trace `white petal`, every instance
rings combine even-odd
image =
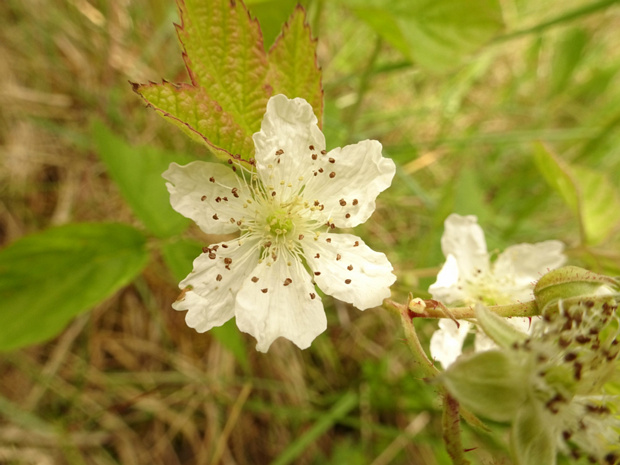
[[[249,197],[249,192],[246,186],[233,172],[227,165],[195,161],[183,166],[172,163],[162,176],[168,181],[167,186],[172,207],[181,214],[195,221],[204,232],[212,234],[222,234],[229,233],[239,230],[238,226],[229,219],[239,220],[244,217],[243,201]]]
[[[261,126],[261,130],[253,135],[256,151],[255,155],[257,171],[265,186],[272,187],[274,191],[281,195],[298,191],[312,174],[313,154],[318,157],[325,148],[325,139],[317,124],[317,119],[313,112],[311,105],[301,98],[289,99],[283,95],[277,95],[270,98]]]
[[[239,245],[239,240],[231,241],[210,246],[211,251],[207,251],[194,260],[193,271],[178,285],[182,289],[192,285],[192,289],[186,292],[183,298],[173,304],[173,308],[177,310],[188,310],[186,317],[187,324],[199,332],[204,332],[215,326],[220,326],[234,316],[235,297],[243,281],[257,264],[259,256],[259,249],[257,241],[246,241]]]
[[[441,241],[442,250],[445,256],[454,255],[458,264],[461,278],[466,279],[472,278],[479,274],[483,274],[487,272],[489,268],[489,259],[483,230],[477,223],[477,219],[474,215],[463,216],[456,214],[452,214],[444,221],[445,229]]]
[[[259,279],[254,282],[250,277],[245,280],[237,296],[236,307],[236,321],[239,329],[252,335],[257,339],[257,350],[265,353],[276,338],[285,337],[302,349],[307,348],[316,337],[326,329],[327,323],[321,299],[316,293],[310,277],[298,260],[283,252],[276,261],[264,260],[251,272],[251,276]]]
[[[446,262],[438,273],[436,282],[429,287],[429,291],[434,299],[440,301],[446,305],[450,305],[455,303],[464,301],[467,297],[459,283],[459,268],[456,259],[453,255],[449,254],[446,258]]]
[[[551,240],[532,244],[521,244],[510,246],[502,253],[498,257],[494,264],[494,273],[497,277],[504,276],[509,277],[514,281],[517,286],[532,289],[535,283],[543,275],[549,271],[563,265],[566,261],[566,257],[563,252],[564,248],[564,244],[559,241]]]
[[[439,320],[439,329],[433,333],[430,343],[430,351],[433,359],[438,360],[445,369],[455,361],[462,352],[462,347],[471,325],[465,321],[460,321],[458,328],[454,321],[446,319]]]
[[[364,222],[371,216],[375,209],[375,200],[380,193],[389,187],[395,174],[395,164],[391,159],[385,158],[381,154],[382,146],[377,140],[367,140],[341,148],[337,148],[319,158],[317,175],[312,177],[305,187],[304,198],[312,203],[317,200],[324,205],[326,214],[337,227],[353,227]]]
[[[394,269],[384,254],[373,251],[358,237],[350,234],[334,234],[326,233],[320,235],[316,241],[312,238],[306,238],[301,241],[307,263],[314,273],[314,280],[322,291],[338,299],[352,304],[361,310],[381,305],[384,299],[390,296],[389,287],[396,281],[396,276],[390,272]]]

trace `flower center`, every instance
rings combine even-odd
[[[276,236],[284,236],[293,230],[294,225],[290,209],[279,208],[267,217],[267,225],[271,233]]]
[[[467,294],[471,297],[466,304],[473,304],[477,301],[480,301],[487,305],[507,305],[515,302],[509,291],[503,289],[509,289],[514,286],[508,279],[499,279],[491,273],[486,273],[480,272],[472,279],[467,280],[464,285],[467,289]]]

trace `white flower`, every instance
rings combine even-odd
[[[445,220],[445,228],[441,243],[446,262],[438,274],[436,282],[430,286],[429,290],[433,298],[447,305],[473,305],[478,302],[488,305],[502,305],[533,300],[533,288],[537,280],[548,271],[562,266],[566,260],[563,250],[564,246],[562,242],[553,240],[532,244],[520,244],[509,247],[492,262],[487,248],[483,230],[477,223],[477,217],[452,214]],[[470,323],[461,320],[458,330],[454,320],[442,320],[439,324],[440,329],[433,334],[430,345],[431,354],[446,368],[460,355],[463,343],[470,329]],[[488,350],[496,346],[482,332],[478,332],[475,341],[475,350]],[[512,318],[507,321],[525,332],[530,328],[529,318]]]
[[[328,232],[335,227],[353,227],[366,221],[374,211],[376,196],[390,185],[395,172],[394,162],[381,156],[381,143],[369,140],[326,152],[325,140],[310,105],[300,98],[290,100],[280,94],[269,100],[260,131],[254,135],[256,173],[251,173],[237,164],[239,175],[225,165],[195,161],[183,167],[173,163],[164,174],[174,210],[195,221],[203,231],[213,234],[240,232],[239,238],[207,247],[195,261],[193,272],[179,284],[185,291],[172,308],[188,311],[185,322],[200,333],[221,325],[234,316],[239,329],[257,338],[257,350],[266,352],[274,340],[281,336],[289,339],[302,349],[309,347],[313,339],[326,329],[326,318],[320,296],[316,293],[315,284],[325,293],[352,304],[362,310],[380,305],[390,294],[389,288],[396,278],[391,272],[393,268],[384,254],[372,251],[358,236]]]

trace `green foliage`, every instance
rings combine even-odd
[[[461,63],[466,56],[481,47],[499,32],[503,26],[502,14],[499,2],[495,0],[398,0],[394,1],[382,0],[356,0],[350,4],[358,16],[365,21],[382,37],[405,55],[422,67],[432,71],[446,71]]]
[[[549,184],[561,195],[565,202],[577,217],[579,221],[583,244],[596,245],[601,243],[620,225],[620,193],[609,177],[604,174],[582,166],[570,165],[554,154],[541,144],[536,144],[535,149],[535,162]]]
[[[171,207],[169,201],[169,195],[161,175],[172,161],[181,162],[185,159],[188,163],[190,159],[179,154],[167,152],[151,147],[131,147],[98,121],[93,126],[93,135],[98,154],[104,162],[111,177],[115,181],[127,203],[131,206],[135,214],[152,234],[162,238],[174,236],[181,233],[187,228],[189,221],[174,211]]]
[[[322,115],[322,97],[321,76],[309,27],[305,23],[305,13],[302,7],[297,8],[269,53],[265,52],[259,22],[252,19],[242,1],[219,0],[207,3],[196,0],[178,1],[182,24],[176,28],[183,49],[183,56],[192,84],[150,83],[145,85],[133,84],[133,88],[160,114],[187,133],[192,139],[203,143],[222,159],[235,158],[251,162],[254,152],[252,134],[258,131],[264,114],[268,98],[275,93],[284,93],[288,98],[301,97],[311,103],[320,122]]]
[[[58,334],[73,317],[89,309],[131,281],[145,267],[148,257],[145,238],[140,232],[129,226],[120,224],[75,224],[49,229],[42,233],[22,238],[0,252],[0,298],[3,304],[0,314],[0,350],[11,350],[46,340]]]

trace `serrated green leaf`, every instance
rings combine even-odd
[[[157,237],[169,237],[180,234],[187,228],[189,221],[174,211],[170,205],[168,193],[162,175],[172,161],[182,162],[184,157],[188,163],[192,160],[179,154],[167,152],[150,147],[132,147],[119,138],[100,122],[96,122],[93,126],[93,137],[98,154],[105,164],[110,175],[118,186],[123,196],[141,222]]]
[[[511,445],[512,453],[516,465],[553,465],[556,461],[556,443],[554,430],[545,422],[541,412],[540,405],[533,400],[528,400],[519,410],[516,418],[511,430]]]
[[[241,0],[177,0],[181,17],[181,26],[177,26],[178,37],[183,47],[183,55],[192,84],[151,83],[143,85],[132,83],[134,89],[156,112],[181,129],[193,139],[204,144],[220,159],[236,158],[250,162],[254,155],[253,134],[259,130],[268,99],[275,93],[284,93],[288,98],[301,97],[311,103],[320,121],[322,116],[322,99],[321,76],[316,62],[315,43],[311,38],[309,28],[305,25],[303,8],[298,7],[292,17],[291,24],[284,26],[284,33],[274,46],[269,59],[264,49],[260,27],[257,21],[251,19],[246,8]]]
[[[568,206],[578,218],[583,243],[590,245],[595,245],[603,242],[620,223],[620,194],[608,176],[585,167],[570,165],[547,149],[543,144],[536,144],[534,155],[535,162],[548,183],[552,187],[561,195]]]
[[[321,71],[317,64],[316,49],[316,40],[312,40],[310,27],[305,22],[305,10],[299,5],[289,20],[284,26],[281,34],[269,51],[269,83],[273,88],[274,94],[283,94],[290,98],[301,97],[311,104],[321,127],[323,108],[323,91],[321,83]]]
[[[186,277],[192,270],[192,266],[193,260],[199,256],[202,252],[200,243],[192,240],[180,240],[175,242],[165,243],[162,247],[162,253],[165,263],[167,264],[176,280],[180,281]],[[249,374],[250,368],[249,361],[247,355],[247,346],[241,333],[237,328],[234,320],[230,320],[220,327],[215,327],[209,330],[209,334],[216,338],[221,345],[231,352],[241,367]],[[193,331],[193,329],[187,329]]]
[[[464,57],[480,48],[503,28],[501,7],[497,0],[356,0],[347,2],[361,19],[365,20],[375,31],[396,48],[402,51],[419,65],[432,71],[445,71],[461,63]],[[389,12],[389,18],[384,12]]]
[[[192,85],[185,84],[175,85],[169,83],[141,85],[134,84],[134,88],[157,112],[182,129],[194,139],[207,145],[219,157],[224,159],[237,155],[245,161],[253,157],[254,147],[251,137],[259,128],[270,93],[266,80],[268,66],[258,22],[251,19],[242,1],[229,0],[177,0],[182,24],[176,28],[183,50],[183,55]]]
[[[164,82],[162,84],[134,85],[134,90],[140,94],[156,111],[170,122],[181,129],[196,142],[206,144],[213,154],[221,159],[226,160],[233,156],[246,160],[252,159],[254,152],[254,146],[251,136],[258,128],[252,131],[243,129],[235,119],[233,115],[226,111],[202,89],[185,84],[178,85]],[[266,108],[266,98],[264,102]]]
[[[267,91],[262,85],[266,77],[268,66],[263,47],[262,37],[258,21],[250,19],[249,13],[242,1],[230,0],[178,0],[182,24],[176,29],[184,50],[184,59],[193,85],[201,89],[221,106],[222,110],[234,116],[235,120],[245,132],[251,134],[259,128],[269,95]]]
[[[0,313],[0,350],[11,350],[46,340],[58,334],[73,317],[88,310],[131,281],[145,266],[148,256],[144,234],[129,226],[120,224],[94,223],[62,226],[20,239],[0,252],[0,298],[3,304]]]
[[[525,400],[526,393],[524,387],[527,379],[524,368],[502,351],[492,350],[475,354],[462,356],[443,373],[438,378],[455,398],[466,408],[477,414],[498,422],[507,422],[513,419],[521,405]]]

